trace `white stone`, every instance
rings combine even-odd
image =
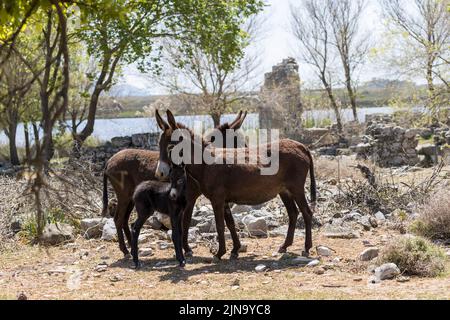
[[[378,257],[379,253],[380,250],[378,248],[374,247],[364,250],[359,257],[361,261],[370,261]]]
[[[375,277],[380,280],[392,279],[393,278],[400,274],[400,271],[398,267],[393,263],[386,263],[388,264],[384,264],[379,267],[375,269]]]
[[[317,254],[321,256],[328,257],[333,255],[333,250],[325,246],[319,246],[315,249],[317,250]]]
[[[116,240],[117,236],[117,233],[115,224],[113,219],[111,217],[109,220],[108,218],[103,228],[101,239],[107,241],[112,241]]]
[[[255,271],[259,273],[264,272],[267,268],[267,266],[263,264],[260,264],[255,267]]]

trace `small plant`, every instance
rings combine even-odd
[[[398,266],[402,273],[426,277],[434,277],[439,275],[445,271],[445,266],[446,256],[442,249],[422,237],[408,237],[396,240],[383,251],[379,259],[381,263],[394,263]]]
[[[450,191],[443,190],[433,195],[430,200],[419,208],[419,218],[410,225],[410,230],[415,234],[434,240],[445,240],[450,239]]]

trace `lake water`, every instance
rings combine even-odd
[[[133,134],[151,132],[159,132],[159,129],[154,118],[120,118],[118,119],[100,119],[96,120],[93,135],[95,137],[102,141],[107,141],[114,137],[121,136],[129,136]],[[201,122],[205,128],[213,128],[213,122],[210,116],[206,115],[198,115],[196,116],[180,116],[176,117],[177,121],[183,123],[192,128],[197,121]],[[335,122],[335,116],[332,110],[315,110],[303,112],[305,119],[314,119],[315,123],[319,123],[323,120],[330,119]],[[379,113],[392,114],[395,110],[390,107],[374,107],[370,108],[362,108],[358,109],[358,120],[364,123],[366,115]],[[253,129],[259,127],[259,114],[249,114],[244,122],[243,129]],[[23,124],[18,125],[17,140],[17,144],[20,148],[24,146]],[[341,112],[343,121],[348,121],[353,120],[352,109],[343,109]],[[230,114],[222,116],[222,123],[227,122],[232,122],[235,118],[237,114]],[[0,134],[0,145],[8,144],[8,139],[2,131]],[[32,132],[30,127],[30,133]]]

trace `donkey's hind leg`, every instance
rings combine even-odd
[[[302,213],[305,225],[305,251],[301,254],[304,256],[309,256],[309,251],[312,247],[312,222],[313,214],[309,206],[306,198],[304,193],[303,192],[295,196],[295,199],[299,208]]]
[[[239,251],[241,247],[241,245],[238,234],[237,233],[234,219],[232,215],[231,210],[228,203],[226,203],[224,207],[224,216],[226,225],[230,232],[232,238],[233,244],[233,248],[231,252],[230,259],[237,259],[239,255]]]
[[[125,235],[125,236],[130,247],[131,247],[132,242],[131,238],[131,234],[129,226],[129,219],[132,211],[134,207],[134,202],[132,201],[130,201],[126,210],[124,219],[123,228]]]
[[[294,237],[297,219],[299,213],[297,207],[293,198],[287,193],[280,193],[280,196],[287,210],[288,215],[289,219],[289,223],[288,230],[284,244],[279,248],[279,253],[284,253],[288,250],[286,249],[293,244]]]
[[[129,257],[129,252],[126,246],[124,236],[124,222],[129,202],[123,201],[123,199],[119,197],[114,219],[114,223],[115,223],[118,240],[120,250],[121,250],[125,257]]]

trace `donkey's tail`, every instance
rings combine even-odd
[[[308,151],[308,155],[310,159],[310,169],[309,167],[310,174],[310,178],[311,184],[310,188],[311,196],[311,201],[314,205],[316,203],[317,197],[317,189],[315,176],[314,169],[314,161],[312,156],[309,150]]]
[[[103,173],[103,198],[102,196],[103,203],[103,207],[102,216],[107,216],[108,202],[108,190],[107,186],[108,178],[105,171]]]

